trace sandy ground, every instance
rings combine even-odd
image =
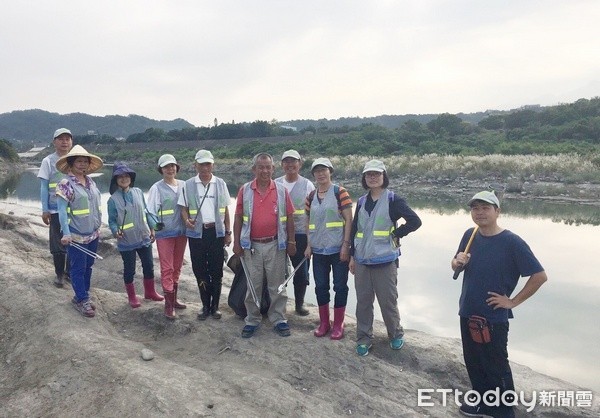
[[[388,347],[383,324],[376,323],[376,342],[370,355],[361,359],[354,352],[355,331],[352,318],[348,317],[345,338],[339,341],[313,337],[312,331],[319,320],[315,306],[307,318],[289,314],[292,335],[287,338],[276,336],[266,318],[255,336],[247,340],[239,337],[243,323],[225,303],[233,274],[226,267],[221,320],[197,321],[196,315],[200,307],[196,284],[189,264],[184,265],[179,297],[189,305],[175,322],[163,317],[163,303],[144,301],[139,309],[132,310],[128,305],[121,278],[122,262],[111,238],[103,239],[98,252],[106,259],[97,261],[92,280],[92,297],[98,308],[96,318],[84,318],[71,305],[72,290],[68,287],[58,289],[52,285],[53,269],[47,246],[47,227],[41,222],[38,209],[0,202],[0,286],[0,416],[85,416],[121,417],[150,416],[199,417],[328,416],[443,417],[460,416],[452,399],[444,407],[441,395],[433,393],[432,406],[418,406],[418,389],[469,388],[459,341],[431,336],[415,330],[407,330],[405,348],[394,352]],[[574,384],[539,374],[524,366],[513,364],[517,390],[524,390],[528,398],[536,390],[579,390]],[[591,408],[572,407],[536,408],[528,415],[521,405],[517,415],[541,417],[599,416],[600,408],[596,400]],[[154,360],[144,362],[140,353],[145,347],[154,353]],[[138,294],[142,292],[141,279],[137,278]]]

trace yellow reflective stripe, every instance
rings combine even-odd
[[[373,231],[373,235],[377,237],[385,237],[389,236],[389,232],[385,230],[381,231],[382,230],[375,230],[377,231]]]
[[[224,215],[226,208],[219,208],[219,213],[223,213]]]
[[[49,188],[56,188],[57,184],[58,183],[49,183]]]
[[[343,222],[337,221],[335,222],[328,222],[325,224],[327,228],[343,227]]]
[[[356,234],[356,238],[363,238],[363,233],[361,232],[357,232]]]
[[[245,215],[243,217],[243,221],[246,222],[249,220],[249,217]]]
[[[158,215],[169,215],[174,214],[174,210],[172,209],[168,210],[163,210],[158,212]]]
[[[191,210],[189,211],[189,215],[194,215],[198,213],[198,210],[196,209]]]
[[[309,230],[313,230],[316,229],[316,225],[314,224],[309,224]]]
[[[287,215],[285,216],[283,216],[279,218],[282,223],[287,221]]]
[[[304,210],[305,209],[296,209],[294,212],[295,215],[301,215],[305,213]]]
[[[131,223],[123,225],[121,229],[124,230],[129,229],[133,227],[134,227],[134,223]]]
[[[72,211],[72,215],[74,216],[85,215],[90,213],[90,210],[88,209],[82,209],[80,210],[76,210]]]

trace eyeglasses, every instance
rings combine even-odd
[[[370,171],[365,173],[365,176],[370,177],[379,177],[379,176],[383,175],[383,172]]]

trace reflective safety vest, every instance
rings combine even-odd
[[[243,249],[251,249],[251,241],[250,237],[253,205],[254,191],[251,187],[251,182],[247,182],[243,187],[243,220],[240,238],[240,244]],[[287,222],[287,204],[285,195],[286,189],[282,184],[275,182],[277,197],[277,233],[278,249],[282,250],[286,249],[287,243],[287,232],[286,228]]]
[[[155,232],[156,239],[169,238],[185,235],[185,225],[181,217],[181,207],[176,204],[185,184],[184,180],[177,180],[178,188],[176,193],[164,180],[160,180],[156,185],[160,200],[160,206],[157,212],[155,221],[164,223],[164,229]]]
[[[117,246],[119,251],[128,251],[150,245],[150,229],[147,223],[145,215],[146,208],[145,208],[142,190],[135,187],[130,189],[125,193],[120,188],[112,194],[109,199],[113,201],[117,210],[118,228],[123,232],[123,237],[117,240]],[[132,202],[126,202],[125,198],[125,194],[130,194],[132,198]]]
[[[310,181],[304,177],[300,176],[289,193],[295,209],[293,219],[294,217],[295,233],[304,235],[306,234],[307,218],[305,210],[305,204],[307,185]],[[285,176],[276,179],[275,181],[282,184],[285,178]]]
[[[74,192],[72,200],[68,202],[67,209],[67,213],[69,225],[69,229],[72,233],[83,236],[87,236],[91,235],[101,227],[101,195],[95,183],[90,177],[85,176],[90,188],[88,188],[76,181],[74,177],[67,176],[67,179]]]
[[[58,154],[56,152],[48,156],[51,168],[51,170],[48,182],[48,195],[49,193],[48,202],[48,209],[52,211],[57,211],[58,209],[57,203],[56,188],[58,184],[66,175],[56,169],[56,163],[59,158]]]
[[[185,196],[188,207],[188,214],[191,219],[196,219],[195,229],[186,228],[186,236],[193,238],[202,238],[203,230],[203,226],[202,214],[200,208],[203,196],[199,196],[196,180],[197,176],[185,181]],[[211,188],[215,187],[214,215],[216,222],[215,221],[216,237],[225,237],[225,227],[224,222],[226,209],[229,203],[227,188],[225,181],[220,178],[213,175],[216,183],[209,183]],[[202,205],[207,204],[208,197]]]
[[[365,265],[371,265],[387,263],[395,260],[400,256],[399,249],[394,246],[393,239],[391,233],[396,228],[390,217],[389,208],[389,203],[393,198],[393,192],[385,188],[382,194],[376,203],[369,217],[369,215],[364,206],[366,199],[366,195],[362,196],[357,203],[360,207],[358,211],[357,230],[354,240],[355,251],[354,252],[354,258],[357,263]]]
[[[340,253],[343,242],[345,221],[339,209],[336,191],[340,187],[332,184],[320,203],[317,196],[318,192],[315,191],[310,205],[309,228],[309,243],[313,253],[324,255],[328,255]]]

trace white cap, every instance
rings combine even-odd
[[[363,174],[370,171],[375,172],[382,172],[386,171],[386,168],[383,162],[379,160],[369,160],[365,165],[363,170]]]
[[[500,209],[500,205],[498,197],[493,193],[495,192],[487,191],[482,191],[477,193],[469,200],[468,205],[469,206],[471,206],[473,202],[477,200],[486,202],[495,205]]]
[[[174,156],[170,154],[164,154],[159,158],[158,163],[157,163],[159,167],[163,167],[167,165],[172,164],[178,165],[176,160]]]
[[[71,131],[65,128],[59,128],[54,132],[53,139],[55,139],[61,135],[66,133],[67,134],[71,136],[72,139],[72,135]]]
[[[326,167],[330,169],[330,171],[333,171],[333,166],[331,162],[328,158],[324,158],[323,157],[315,159],[311,167],[311,173],[317,166],[321,165]]]
[[[214,158],[211,152],[203,149],[198,151],[195,156],[195,162],[202,164],[203,163],[214,163]]]
[[[175,164],[177,172],[179,172],[180,168],[180,167],[176,160],[174,156],[170,154],[163,154],[159,159],[157,164],[158,166],[158,170],[162,175],[162,168],[170,164]]]
[[[291,149],[284,152],[281,158],[282,162],[285,158],[293,158],[299,160],[301,160],[301,156],[300,155],[296,150],[292,149]]]

